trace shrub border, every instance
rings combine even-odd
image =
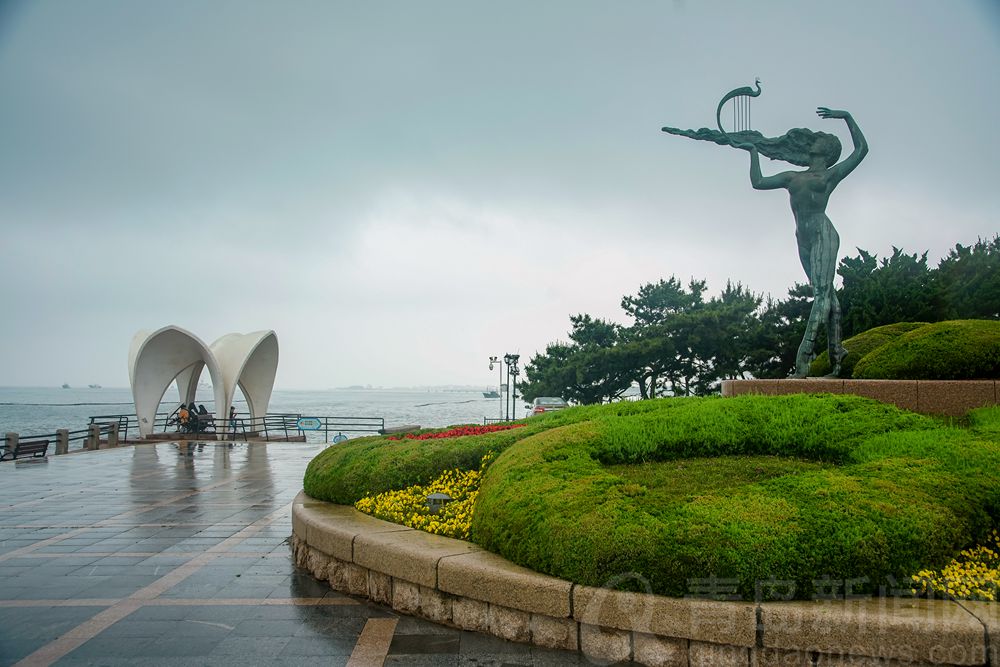
[[[902,409],[925,414],[934,414],[959,417],[976,408],[1000,404],[1000,382],[991,379],[985,380],[873,380],[804,378],[800,379],[787,379],[723,380],[721,391],[723,397],[731,397],[746,394],[781,395],[807,393],[851,394],[892,404]]]
[[[318,501],[300,492],[292,507],[292,546],[295,562],[338,591],[370,599],[404,613],[449,626],[549,648],[583,652],[590,659],[609,662],[632,660],[643,665],[707,665],[824,664],[839,657],[880,664],[880,658],[952,665],[1000,664],[1000,649],[990,644],[990,636],[1000,637],[1000,605],[893,597],[774,603],[726,602],[674,598],[583,586],[528,570],[470,543],[419,531],[370,517],[349,507]]]

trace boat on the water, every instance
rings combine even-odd
[[[488,399],[493,398],[500,398],[501,395],[495,390],[488,390],[481,392],[483,393],[483,397]]]
[[[63,383],[61,386],[62,389],[69,389],[71,388],[69,384],[67,383]]]
[[[101,385],[97,384],[90,384],[89,383],[88,388],[94,389],[98,389],[102,388]]]

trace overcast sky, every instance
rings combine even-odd
[[[567,333],[570,315],[581,312],[621,320],[620,297],[662,277],[705,278],[714,294],[730,279],[781,298],[802,274],[786,192],[753,191],[745,152],[663,134],[660,126],[711,127],[721,95],[760,76],[764,93],[752,103],[754,128],[774,137],[795,126],[834,131],[851,148],[844,121],[817,119],[816,106],[848,109],[869,139],[871,154],[834,194],[827,212],[841,235],[841,257],[860,247],[885,256],[894,244],[937,260],[957,242],[967,244],[1000,231],[1000,17],[995,0],[789,2],[435,2],[35,1],[0,3],[0,307],[0,385],[127,384],[127,347],[136,330],[176,323],[210,342],[224,333],[274,329],[281,349],[278,389],[496,382],[487,357],[517,351],[526,359]],[[764,159],[765,174],[787,168]]]

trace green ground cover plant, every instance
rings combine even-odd
[[[975,433],[984,437],[1000,441],[1000,406],[991,406],[972,410],[968,413],[967,418],[970,429]]]
[[[958,428],[858,396],[802,396],[666,399],[575,408],[531,418],[526,427],[489,435],[443,440],[391,442],[376,437],[326,449],[310,466],[306,476],[307,494],[349,504],[368,494],[425,483],[445,469],[475,470],[483,453],[494,451],[498,456],[485,471],[472,516],[470,540],[531,569],[587,585],[627,587],[680,597],[690,592],[691,582],[715,578],[733,582],[737,595],[753,600],[757,581],[794,581],[794,597],[807,598],[817,591],[815,580],[853,580],[853,592],[872,591],[889,582],[907,586],[913,573],[939,567],[989,534],[1000,512],[1000,484],[993,474],[1000,462],[1000,409],[973,411],[967,428]]]
[[[870,352],[855,363],[853,377],[861,379],[910,379],[943,380],[991,379],[1000,377],[1000,322],[991,320],[953,320],[926,325],[903,335]]]
[[[848,339],[842,342],[849,354],[842,360],[840,377],[851,377],[855,366],[858,361],[874,350],[896,339],[904,334],[924,326],[926,322],[900,322],[870,329]],[[810,367],[810,376],[827,376],[832,370],[830,363],[828,352],[824,350],[813,362]]]

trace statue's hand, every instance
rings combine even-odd
[[[843,119],[849,117],[850,115],[847,111],[841,110],[835,110],[824,107],[817,107],[817,115],[825,119]]]

